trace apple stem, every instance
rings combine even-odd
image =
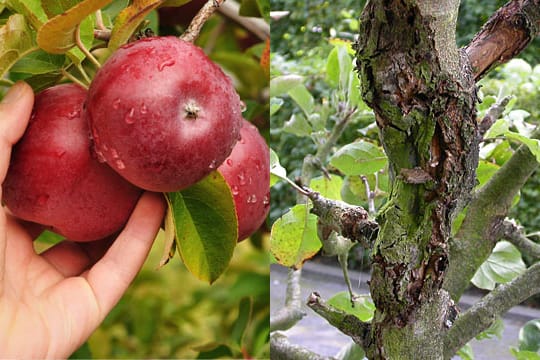
[[[61,69],[61,72],[63,75],[65,77],[74,83],[75,83],[81,86],[86,89],[88,89],[89,86],[81,81],[64,69]]]
[[[96,25],[99,30],[104,31],[108,29],[105,27],[103,19],[101,10],[97,10],[95,13]]]
[[[75,41],[77,46],[83,53],[98,69],[101,68],[101,64],[99,62],[91,53],[85,46],[82,42],[80,36],[80,28],[81,24],[79,23],[76,28],[75,35]]]
[[[180,39],[193,43],[199,35],[202,28],[205,23],[216,10],[225,0],[208,0],[192,20],[190,24],[184,33],[180,37]]]
[[[81,75],[83,76],[86,83],[89,84],[91,83],[91,80],[84,69],[84,68],[81,64],[77,64],[76,66]]]

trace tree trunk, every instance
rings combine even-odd
[[[434,1],[427,0],[383,1],[369,1],[362,14],[360,36],[357,46],[357,63],[364,101],[374,109],[382,143],[389,159],[390,183],[390,197],[377,219],[380,226],[379,234],[372,252],[372,277],[370,283],[371,294],[377,308],[372,325],[372,343],[366,347],[367,357],[375,359],[437,359],[443,357],[443,337],[455,316],[455,308],[447,292],[441,288],[448,262],[448,244],[452,220],[467,201],[475,184],[475,171],[478,161],[478,135],[475,112],[476,88],[468,58],[456,48],[455,31],[459,1],[450,0]]]

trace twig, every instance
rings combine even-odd
[[[286,330],[292,327],[306,315],[301,309],[300,289],[301,291],[300,283],[301,269],[293,270],[295,269],[289,269],[286,294],[285,306],[270,318],[270,331],[282,330]]]
[[[235,1],[229,0],[220,7],[218,11],[228,18],[236,22],[252,33],[256,35],[260,40],[266,40],[270,35],[270,26],[263,19],[257,18],[244,17],[239,15],[239,11],[240,5]]]
[[[489,108],[484,117],[481,121],[479,125],[479,132],[482,137],[487,131],[503,113],[511,98],[511,96],[506,96],[505,98],[499,99]]]
[[[61,71],[62,75],[71,81],[81,86],[86,89],[88,89],[88,85],[84,83],[68,72],[64,69],[61,69]]]
[[[355,316],[333,307],[324,302],[318,293],[314,292],[309,297],[307,303],[308,306],[319,315],[329,322],[333,326],[349,337],[356,343],[362,347],[364,347],[369,343],[371,328],[370,323],[364,322]]]
[[[270,337],[270,346],[271,356],[272,360],[335,360],[335,358],[322,356],[300,346],[291,344],[285,335],[278,333],[273,333]]]
[[[105,27],[104,23],[101,10],[97,10],[95,14],[96,24],[97,28],[102,31],[107,30],[106,25]]]
[[[505,220],[501,226],[502,236],[505,239],[509,241],[517,247],[524,253],[536,259],[540,258],[540,245],[531,240],[525,236],[521,227],[517,225],[514,221],[510,220]]]
[[[374,199],[375,201],[375,192],[370,190],[370,185],[367,176],[361,176],[361,178],[364,184],[366,191],[366,196],[368,203],[369,214],[375,214],[376,212]],[[376,179],[378,178],[377,174],[375,174]]]
[[[80,63],[76,65],[76,67],[80,74],[83,76],[86,83],[89,84],[91,83],[91,80],[84,69],[82,65]]]
[[[203,26],[206,22],[216,10],[225,0],[208,0],[199,11],[192,20],[190,24],[184,33],[179,37],[183,40],[190,42],[194,42],[198,37]]]
[[[444,348],[445,358],[449,358],[452,356],[463,346],[476,335],[490,326],[497,317],[502,315],[511,308],[527,299],[531,296],[540,292],[540,263],[536,263],[520,275],[508,283],[499,285],[497,288],[488,294],[467,311],[457,318],[453,325],[449,330],[444,341],[445,350]]]
[[[98,69],[101,68],[101,64],[99,62],[84,45],[81,40],[80,33],[80,28],[81,24],[79,23],[76,28],[75,33],[75,41],[77,46],[83,53]]]

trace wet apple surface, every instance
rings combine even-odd
[[[262,224],[268,215],[270,202],[269,183],[270,176],[269,153],[268,146],[256,127],[244,119],[240,134],[240,139],[230,155],[218,169],[228,183],[234,198],[238,221],[238,239],[242,240],[253,234]]]
[[[93,152],[87,124],[82,117],[82,107],[87,93],[85,89],[73,84],[65,84],[52,87],[36,95],[33,112],[28,126],[23,137],[14,147],[7,176],[2,186],[4,202],[12,213],[19,218],[41,224],[74,241],[89,241],[103,238],[120,230],[126,222],[142,191],[127,182],[105,164],[99,162]]]
[[[162,192],[178,191],[188,187],[201,179],[219,166],[230,153],[238,138],[242,119],[242,104],[230,79],[197,46],[174,37],[150,37],[125,45],[113,54],[98,72],[90,87],[86,107],[86,114],[99,156],[121,175],[134,184],[144,189]]]

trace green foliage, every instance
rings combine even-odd
[[[344,291],[333,295],[328,301],[328,304],[334,307],[347,313],[355,316],[362,321],[369,322],[374,317],[375,306],[372,301],[369,295],[356,296],[354,300],[354,307],[351,301],[349,292]]]

